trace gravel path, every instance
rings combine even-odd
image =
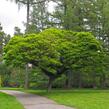
[[[21,103],[22,104],[23,104],[25,109],[74,109],[72,108],[61,105],[59,105],[53,101],[48,99],[47,98],[32,94],[30,94],[18,91],[3,90],[0,90],[0,92],[2,92],[8,94],[9,94],[16,97]]]

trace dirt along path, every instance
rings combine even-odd
[[[5,90],[0,90],[0,92],[1,92],[14,96],[18,99],[18,102],[19,100],[21,104],[23,104],[25,109],[73,109],[73,108],[62,105],[58,105],[58,104],[51,100],[46,98],[47,97],[44,97],[37,95],[27,93],[19,91],[15,91]]]

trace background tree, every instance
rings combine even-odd
[[[2,57],[3,51],[3,44],[4,34],[3,29],[0,23],[0,57]]]
[[[53,1],[57,3],[57,7],[56,5],[55,10],[53,14],[51,14],[52,18],[56,20],[52,20],[52,23],[57,26],[57,27],[62,28],[69,30],[78,31],[82,31],[83,29],[82,25],[83,17],[80,13],[81,13],[80,5],[80,1],[68,0],[55,0],[57,1]]]
[[[4,33],[2,25],[0,23],[0,64],[2,61],[2,57],[4,52],[3,51],[4,46],[7,44],[10,39],[10,35],[8,35]]]
[[[30,22],[32,26],[33,25],[35,28],[36,32],[39,32],[47,28],[48,28],[49,24],[48,22],[49,18],[48,9],[47,11],[48,5],[49,2],[43,2],[38,4],[33,5],[33,10],[31,12]]]
[[[47,1],[46,0],[13,0],[19,5],[19,6],[24,5],[26,5],[27,9],[27,18],[26,27],[26,31],[27,33],[29,29],[30,17],[30,9],[31,5],[42,3]],[[10,0],[12,1],[14,1],[12,0]]]
[[[75,31],[87,31],[92,32],[97,39],[104,41],[104,45],[108,47],[108,29],[109,25],[108,18],[109,18],[108,13],[109,13],[108,9],[109,1],[107,0],[101,1],[103,0],[77,0],[79,1],[71,0],[57,0],[53,2],[57,3],[57,6],[55,8],[55,9],[54,13],[51,14],[51,18],[54,19],[50,23],[56,25],[54,26],[60,28],[69,29]]]
[[[9,78],[11,71],[10,67],[6,66],[4,63],[0,63],[0,86],[4,86],[7,85],[8,82],[7,82]]]
[[[18,35],[19,36],[24,34],[22,33],[20,28],[19,27],[15,27],[14,30],[14,35]]]

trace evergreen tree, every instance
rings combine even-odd
[[[3,29],[1,25],[1,22],[0,24],[0,57],[2,57],[3,51],[3,45],[4,33],[2,29]]]
[[[14,0],[20,7],[20,5],[26,5],[27,9],[27,18],[26,27],[26,31],[27,33],[29,29],[30,17],[30,8],[32,5],[42,3],[47,1],[45,0]],[[14,1],[12,0],[10,0],[12,1]]]

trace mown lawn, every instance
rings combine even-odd
[[[16,98],[6,94],[0,92],[0,109],[24,109],[22,105],[16,100]]]
[[[63,104],[68,106],[75,107],[77,109],[109,109],[109,90],[70,90],[68,91],[64,90],[56,91],[56,90],[49,93],[48,93],[44,91],[34,91],[30,90],[32,91],[27,91],[29,92],[37,94],[48,97],[49,98],[55,101],[60,104]]]

